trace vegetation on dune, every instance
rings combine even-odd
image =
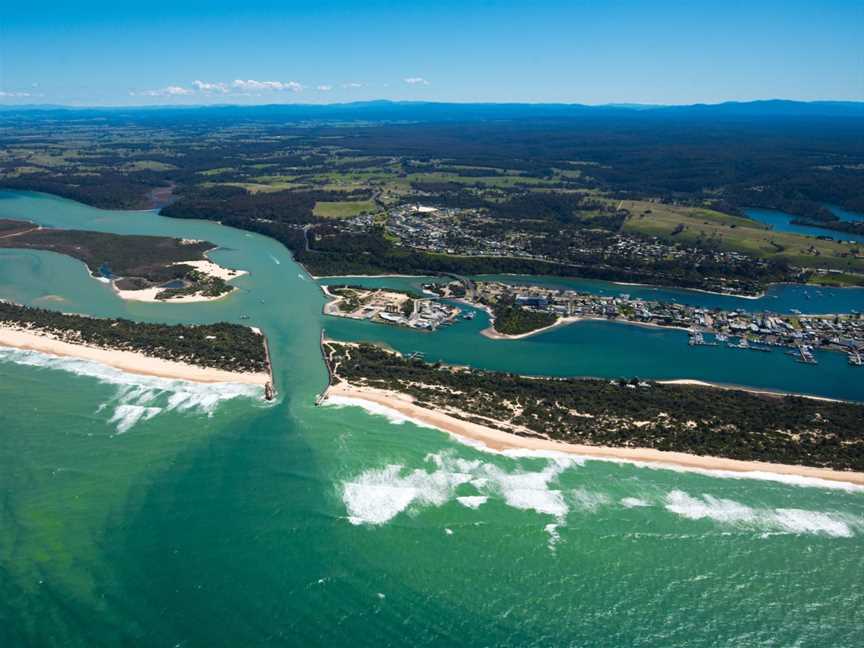
[[[94,318],[23,306],[0,300],[0,324],[39,333],[50,334],[67,342],[103,348],[137,352],[153,357],[234,372],[262,372],[268,369],[263,337],[245,326],[228,323],[200,325],[172,325],[136,322],[124,319]]]
[[[413,396],[418,405],[522,435],[534,435],[572,443],[609,446],[651,448],[744,460],[753,460],[860,471],[864,469],[864,405],[791,396],[778,396],[692,385],[672,385],[637,380],[551,379],[528,378],[510,374],[432,365],[416,358],[410,360],[372,345],[325,342],[325,354],[331,367],[336,367],[339,376],[350,383],[397,391]]]

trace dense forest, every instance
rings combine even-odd
[[[50,166],[27,175],[4,174],[3,186],[47,191],[104,207],[141,206],[150,188],[175,181],[182,190],[202,183],[244,179],[243,165],[259,162],[298,172],[319,167],[329,158],[321,152],[286,153],[286,145],[312,148],[335,144],[369,158],[366,162],[342,161],[337,169],[347,171],[400,157],[421,166],[435,159],[463,178],[479,174],[477,168],[491,169],[492,175],[515,169],[527,177],[547,177],[555,167],[582,172],[585,186],[631,197],[650,195],[677,201],[715,200],[719,206],[735,211],[749,206],[780,209],[809,218],[829,203],[864,212],[864,196],[860,190],[864,165],[864,115],[859,105],[780,102],[670,108],[641,111],[577,106],[406,105],[383,104],[330,107],[275,106],[136,111],[13,110],[1,112],[0,148],[17,143],[17,133],[26,134],[28,145],[82,132],[88,125],[101,128],[100,153],[87,159],[87,171],[64,168],[60,174]],[[157,165],[126,168],[122,154],[136,152]],[[256,131],[258,137],[239,137],[231,131],[239,122]],[[6,169],[25,161],[11,152],[2,165]],[[110,141],[126,133],[135,137],[132,143]],[[202,178],[200,171],[219,168],[220,172]],[[208,146],[194,146],[205,136]]]
[[[507,301],[499,301],[493,308],[494,319],[493,324],[494,330],[505,335],[518,335],[528,333],[554,324],[557,320],[557,316],[551,313],[541,312],[526,309],[514,304],[512,298]]]
[[[153,357],[235,372],[264,372],[269,370],[263,337],[248,327],[224,322],[204,325],[172,325],[136,322],[124,319],[94,318],[23,306],[0,300],[0,325],[48,333],[68,342],[104,348],[138,352]]]
[[[729,389],[628,380],[570,379],[536,379],[512,374],[446,367],[400,356],[369,344],[352,345],[326,341],[325,352],[331,367],[338,366],[338,376],[352,384],[361,384],[410,394],[419,405],[487,425],[497,423],[502,429],[575,443],[621,447],[639,447],[737,459],[826,467],[841,470],[864,470],[864,405],[791,396],[776,396]]]

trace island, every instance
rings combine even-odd
[[[330,375],[330,385],[318,402],[365,401],[393,409],[410,418],[464,438],[476,440],[496,449],[517,448],[559,451],[613,459],[668,464],[700,469],[776,472],[852,482],[864,484],[864,405],[795,395],[751,391],[686,381],[609,380],[581,378],[542,378],[434,364],[373,345],[322,339],[322,349]]]
[[[215,249],[215,245],[206,241],[159,236],[121,235],[101,232],[40,227],[31,222],[2,219],[0,223],[0,248],[18,248],[50,251],[70,256],[85,263],[92,276],[111,283],[118,296],[126,300],[160,302],[185,302],[208,301],[224,297],[235,289],[226,282],[247,273],[222,267],[209,260],[205,254]]]
[[[132,373],[207,383],[228,382],[261,385],[268,400],[273,397],[273,386],[266,338],[259,329],[225,322],[205,325],[173,325],[137,322],[124,319],[98,318],[29,307],[0,300],[0,345],[95,361]]]

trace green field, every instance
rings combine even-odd
[[[782,260],[799,267],[810,268],[822,267],[855,273],[864,273],[864,256],[854,253],[862,246],[771,230],[764,225],[750,219],[721,213],[707,209],[674,206],[644,201],[625,201],[620,202],[621,208],[629,210],[631,215],[623,226],[623,231],[658,237],[686,244],[710,244],[729,251],[736,251],[762,258]]]
[[[353,217],[363,212],[368,212],[375,209],[375,203],[370,200],[365,201],[344,201],[330,202],[320,201],[316,203],[313,211],[314,215],[323,218],[340,219]]]

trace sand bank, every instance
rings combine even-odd
[[[419,407],[413,403],[410,396],[394,392],[353,386],[342,383],[328,388],[325,399],[331,396],[361,400],[391,409],[412,420],[441,430],[461,438],[479,442],[493,450],[523,449],[560,452],[592,458],[630,462],[701,471],[728,471],[740,473],[768,473],[796,476],[864,485],[864,473],[839,471],[812,467],[710,457],[663,451],[647,448],[621,448],[573,444],[533,437],[523,437],[459,419],[440,412]]]
[[[231,294],[235,289],[215,297],[199,294],[181,295],[165,299],[157,299],[156,295],[166,289],[158,286],[136,290],[120,290],[112,283],[116,294],[123,300],[162,303],[189,303],[213,301],[221,299]],[[236,270],[223,267],[209,260],[205,260],[179,262],[175,265],[187,265],[204,274],[227,281],[249,274],[243,270]]]
[[[31,350],[55,355],[85,359],[105,364],[130,373],[205,383],[238,383],[259,385],[263,387],[270,381],[269,373],[241,373],[212,368],[204,368],[189,364],[152,357],[136,352],[105,349],[66,342],[44,334],[21,330],[0,326],[0,346]]]

